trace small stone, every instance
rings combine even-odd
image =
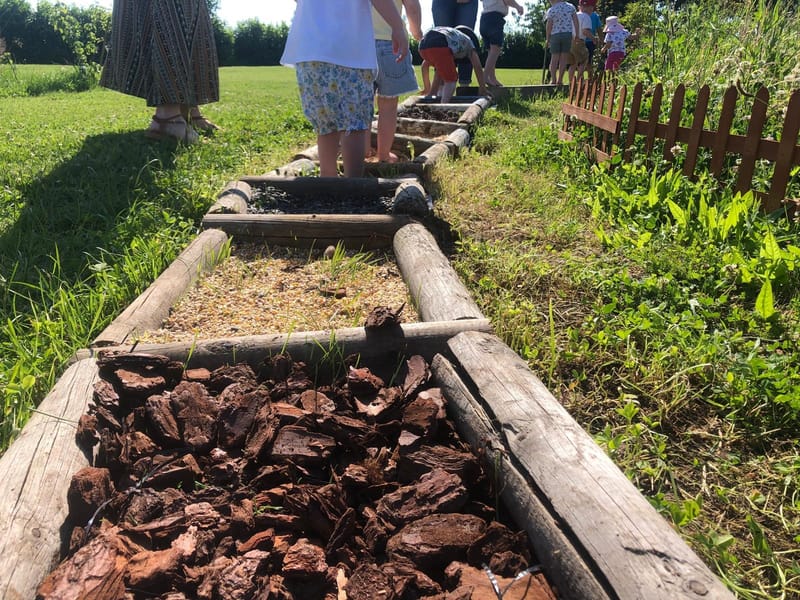
[[[334,246],[330,245],[325,249],[324,253],[324,257],[327,259],[332,259],[336,251],[336,249]]]

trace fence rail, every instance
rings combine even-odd
[[[659,122],[664,95],[663,86],[658,83],[653,90],[648,119],[640,118],[643,94],[642,82],[635,85],[629,107],[626,132],[621,131],[626,108],[627,86],[617,87],[615,81],[594,80],[572,81],[567,101],[562,105],[564,120],[559,139],[573,140],[576,124],[582,123],[590,128],[592,149],[598,161],[609,160],[618,150],[620,140],[624,139],[623,161],[632,161],[637,134],[645,138],[644,150],[648,154],[652,151],[656,140],[664,140],[664,159],[671,162],[675,160],[674,145],[686,145],[683,174],[693,177],[701,147],[711,151],[710,172],[720,179],[727,155],[739,155],[735,190],[741,192],[750,191],[757,161],[765,160],[774,164],[771,184],[768,192],[757,192],[766,211],[778,209],[785,198],[793,167],[800,165],[800,146],[797,142],[800,131],[800,89],[791,94],[784,118],[780,141],[762,137],[769,104],[769,91],[763,87],[754,95],[746,135],[735,134],[730,131],[740,96],[745,96],[734,85],[725,91],[717,131],[704,129],[708,111],[710,88],[706,85],[699,90],[689,128],[681,125],[686,89],[681,83],[673,94],[667,123]]]

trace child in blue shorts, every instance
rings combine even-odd
[[[400,63],[392,49],[391,28],[373,7],[373,24],[378,68],[375,86],[378,109],[376,159],[382,162],[397,162],[398,158],[391,150],[397,125],[397,112],[400,95],[416,92],[419,88],[410,53]],[[422,37],[421,22],[421,9],[419,0],[393,0],[399,11],[405,10],[410,32],[418,42]],[[367,153],[371,147],[371,136],[367,136]]]
[[[375,7],[391,28],[392,48],[398,61],[404,59],[409,50],[405,27],[393,0],[297,0],[297,6],[280,64],[295,67],[303,110],[316,132],[321,177],[338,176],[337,157],[341,145],[345,177],[358,177],[362,176],[366,141],[372,119],[374,73],[377,67],[370,5]]]
[[[486,84],[492,86],[503,86],[497,79],[495,70],[497,61],[503,47],[505,18],[508,14],[509,7],[513,7],[520,16],[524,13],[524,8],[515,0],[483,0],[483,10],[480,20],[479,30],[484,43],[484,48],[489,47],[484,69]]]

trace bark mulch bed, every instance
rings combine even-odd
[[[490,581],[502,591],[519,575],[504,599],[556,598],[534,562],[526,534],[498,517],[491,477],[459,438],[445,411],[446,400],[432,384],[427,363],[419,356],[411,357],[398,369],[396,364],[371,369],[347,363],[330,385],[319,385],[308,367],[280,354],[265,362],[257,372],[245,364],[185,371],[183,365],[155,355],[110,352],[97,358],[100,375],[89,411],[81,418],[77,433],[79,443],[96,457],[93,465],[74,474],[68,497],[72,535],[67,555],[38,588],[38,598],[208,600],[249,599],[487,599],[499,597]]]

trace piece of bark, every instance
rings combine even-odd
[[[436,467],[457,475],[464,481],[474,481],[480,476],[481,470],[478,460],[473,453],[457,450],[443,445],[426,445],[413,452],[402,454],[398,462],[398,480],[402,483],[407,483],[415,481]]]
[[[424,517],[405,526],[387,541],[386,552],[391,557],[409,558],[421,570],[432,577],[452,561],[465,561],[467,550],[472,543],[482,535],[486,527],[484,520],[473,515],[453,513],[451,514],[436,514]]]
[[[468,493],[462,481],[458,476],[439,469],[435,469],[429,473],[424,475],[417,483],[400,488],[394,492],[383,496],[379,501],[377,507],[377,512],[381,519],[398,527],[435,513],[447,513],[458,512],[466,503],[468,499]]]
[[[36,597],[41,600],[115,600],[125,597],[125,590],[124,574],[130,557],[143,549],[121,533],[118,527],[111,527],[102,532],[62,563],[46,577],[37,590]]]
[[[424,392],[420,392],[415,400],[408,404],[403,413],[403,427],[415,434],[430,440],[434,437],[438,428],[438,422],[447,416],[444,409],[445,401],[437,387]]]
[[[67,494],[67,500],[70,518],[74,525],[85,526],[100,506],[110,499],[115,492],[115,488],[111,478],[109,470],[105,468],[86,467],[73,474]]]
[[[267,599],[265,595],[259,594],[259,590],[263,584],[263,573],[270,553],[259,550],[253,550],[240,557],[235,557],[220,571],[215,588],[215,598],[222,600],[248,600],[262,598]]]
[[[373,563],[365,563],[358,566],[350,576],[344,588],[347,600],[373,600],[377,598],[384,600],[398,600],[398,596],[395,594],[393,582],[383,568]]]
[[[485,571],[463,563],[456,562],[447,566],[445,573],[448,580],[453,581],[456,587],[455,594],[462,593],[469,590],[469,600],[497,600],[498,596],[493,587],[488,575]],[[503,600],[556,600],[556,596],[552,592],[541,574],[527,574],[517,581],[494,574],[497,585],[501,591]]]
[[[383,380],[374,374],[366,367],[356,368],[351,366],[347,374],[347,383],[348,387],[354,395],[370,397],[375,395],[384,385]]]
[[[317,545],[312,543],[306,538],[302,538],[289,548],[284,557],[282,567],[282,574],[288,578],[319,578],[323,577],[327,574],[328,566],[326,561],[324,549]]]
[[[510,551],[517,552],[525,549],[526,539],[524,532],[513,532],[506,526],[493,520],[488,526],[480,538],[473,543],[468,550],[467,555],[470,564],[479,565],[490,562],[494,554]],[[526,556],[525,561],[530,563],[530,556]]]
[[[147,550],[134,554],[129,560],[126,573],[126,581],[128,585],[136,589],[147,590],[151,589],[162,582],[174,577],[182,562],[195,555],[197,543],[196,528],[191,527],[173,541],[169,548],[155,551]]]
[[[279,462],[290,461],[298,463],[323,464],[336,446],[335,440],[329,436],[319,433],[309,431],[305,428],[294,426],[285,426],[280,429],[272,445],[269,457]]]
[[[299,402],[300,406],[305,410],[313,414],[328,413],[336,410],[336,404],[328,397],[324,394],[314,389],[305,391],[300,395]]]
[[[182,439],[185,445],[202,451],[210,449],[216,440],[218,410],[218,406],[210,396],[206,388],[200,383],[182,381],[169,394],[170,402],[181,432]]]
[[[145,406],[147,418],[155,439],[165,447],[175,447],[181,443],[181,437],[177,422],[173,413],[170,400],[163,395],[151,395],[145,401]]]
[[[402,321],[401,314],[405,305],[403,304],[395,310],[390,307],[384,306],[374,307],[368,314],[365,321],[364,327],[368,330],[397,327]]]

